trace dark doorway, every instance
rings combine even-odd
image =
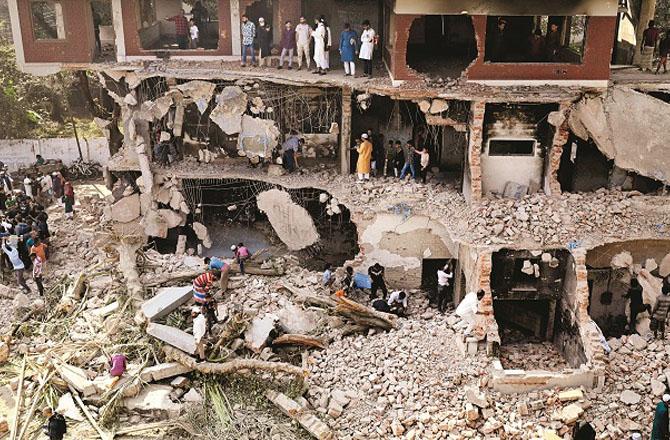
[[[564,147],[559,168],[558,178],[562,191],[573,192],[581,192],[594,191],[600,188],[604,188],[608,186],[611,171],[613,165],[612,161],[608,160],[592,142],[588,141],[584,141],[572,135]]]
[[[448,263],[452,262],[452,271],[455,275],[456,259],[422,259],[422,269],[421,288],[427,291],[434,293],[437,291],[437,270],[445,267]],[[453,288],[455,279],[453,277],[450,281],[450,286],[453,291]]]
[[[415,19],[410,29],[406,60],[409,66],[419,72],[444,78],[459,78],[464,71],[477,57],[477,46],[471,17],[464,15],[455,16],[447,15],[428,15]]]

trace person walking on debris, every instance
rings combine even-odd
[[[651,306],[643,303],[642,287],[641,286],[636,278],[632,278],[628,291],[623,297],[630,300],[629,308],[630,312],[629,327],[629,334],[637,333],[636,326],[638,314],[646,310],[651,314]]]
[[[227,262],[222,259],[218,257],[205,257],[204,262],[207,266],[209,270],[216,271],[220,272],[220,288],[222,293],[225,293],[227,291],[230,273],[231,267]]]
[[[650,327],[653,330],[655,339],[659,339],[659,333],[660,335],[660,339],[665,339],[665,329],[668,313],[670,310],[670,288],[667,288],[664,282],[661,295],[656,299],[656,303],[651,313],[652,317]]]
[[[334,278],[332,269],[332,265],[328,262],[325,266],[324,271],[322,277],[322,285],[325,287],[329,288],[333,284],[335,279]]]
[[[17,247],[10,245],[5,238],[3,238],[2,247],[4,252],[7,256],[13,268],[15,275],[17,285],[23,289],[25,293],[30,293],[31,290],[26,283],[24,278],[25,264],[21,259]]]
[[[258,52],[258,66],[266,66],[266,59],[269,65],[269,58],[267,58],[271,55],[271,51],[272,33],[270,27],[266,23],[263,17],[258,19],[258,25],[256,31],[256,36]]]
[[[345,269],[345,276],[342,281],[342,288],[348,297],[353,292],[354,288],[354,272],[352,266],[347,266]]]
[[[476,322],[476,316],[479,312],[478,305],[485,295],[485,291],[480,289],[479,291],[469,293],[465,296],[456,309],[455,312],[467,325],[464,334],[466,336],[470,335],[474,329]]]
[[[371,28],[369,20],[365,20],[362,22],[363,30],[361,37],[361,45],[359,58],[363,60],[364,66],[364,75],[370,79],[372,76],[372,62],[375,45],[377,41],[377,37],[375,31]]]
[[[193,292],[193,299],[196,304],[201,306],[207,318],[208,329],[210,329],[217,321],[215,309],[215,301],[211,294],[211,290],[214,288],[214,284],[220,277],[220,272],[216,271],[207,271],[195,278],[192,284]]]
[[[395,149],[393,155],[393,171],[396,178],[400,176],[404,165],[405,161],[404,151],[402,147],[402,143],[399,141],[395,141]]]
[[[68,180],[63,187],[63,197],[65,216],[66,218],[71,220],[73,218],[74,214],[75,193],[72,185]]]
[[[245,261],[250,258],[250,253],[247,247],[245,247],[241,242],[236,246],[232,246],[231,249],[234,253],[234,256],[240,268],[240,272],[243,276],[245,273],[245,268],[244,270]]]
[[[408,298],[407,294],[403,291],[393,291],[389,297],[387,302],[391,313],[395,314],[400,317],[404,317],[406,314],[408,306]]]
[[[298,70],[302,70],[303,60],[303,56],[305,60],[307,70],[309,70],[311,65],[310,45],[312,34],[312,29],[304,16],[301,16],[298,24],[295,29],[298,64]]]
[[[663,67],[663,74],[667,73],[667,61],[670,54],[670,28],[665,31],[664,35],[659,44],[659,55],[660,59],[657,67],[655,73],[659,75],[660,68]]]
[[[185,12],[182,8],[178,15],[166,18],[166,21],[174,22],[175,26],[175,33],[177,42],[179,49],[189,49],[189,24],[187,19],[185,16]]]
[[[452,302],[451,294],[450,296],[449,292],[449,288],[450,280],[453,279],[453,272],[451,268],[451,263],[447,263],[443,268],[438,269],[437,274],[438,285],[437,288],[437,306],[439,311],[444,313],[446,306]]]
[[[669,422],[669,413],[668,411],[670,403],[670,394],[664,394],[662,397],[662,401],[657,404],[655,410],[651,435],[650,440],[666,440],[670,437]]]
[[[385,273],[385,268],[378,263],[380,262],[376,262],[376,263],[368,268],[368,275],[370,276],[372,284],[371,283],[370,298],[373,299],[377,297],[377,290],[381,289],[383,297],[381,298],[386,299],[388,294],[388,290],[386,286],[384,277]]]
[[[33,267],[32,271],[33,279],[38,289],[40,296],[44,296],[43,275],[43,262],[44,262],[40,256],[33,252],[30,255]]]
[[[65,419],[61,414],[55,412],[50,408],[48,407],[43,409],[42,414],[46,420],[46,424],[43,426],[43,430],[50,440],[62,440],[67,431],[67,427]]]
[[[345,23],[343,32],[341,33],[339,47],[339,51],[342,63],[344,64],[345,76],[355,76],[356,70],[355,61],[355,57],[358,53],[358,35],[351,27],[349,23]]]
[[[291,135],[282,145],[282,165],[290,174],[298,168],[298,162],[297,158],[305,142],[304,139],[299,138],[295,135]]]
[[[288,69],[291,70],[292,69],[294,53],[296,48],[296,31],[293,29],[291,21],[286,21],[284,30],[283,30],[281,39],[280,44],[281,49],[280,58],[278,69],[282,69],[284,64],[284,57],[288,55]]]
[[[372,146],[369,139],[369,135],[366,133],[361,134],[361,143],[357,150],[358,154],[357,167],[358,182],[361,183],[364,181],[369,181],[370,177],[371,168]]]
[[[653,61],[655,48],[659,38],[660,32],[658,28],[656,28],[654,20],[649,20],[647,29],[644,30],[641,43],[640,50],[641,53],[639,70],[644,71],[646,70],[651,72],[653,67]]]
[[[241,67],[246,67],[247,54],[250,53],[251,57],[251,66],[253,66],[256,62],[254,47],[254,43],[256,36],[256,28],[254,23],[249,20],[246,14],[241,17],[242,23],[241,27],[242,43],[242,50]]]

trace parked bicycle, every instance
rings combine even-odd
[[[73,180],[88,179],[98,177],[102,175],[101,164],[85,162],[81,160],[77,160],[67,167],[66,173],[69,179]]]

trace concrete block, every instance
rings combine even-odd
[[[96,394],[97,390],[93,382],[88,379],[86,373],[83,369],[66,364],[62,364],[56,367],[60,377],[66,382],[86,397]]]
[[[182,287],[171,287],[159,289],[154,297],[143,303],[141,307],[142,312],[149,321],[159,319],[168,315],[189,300],[192,296],[192,286],[184,286]]]
[[[561,402],[575,401],[583,399],[583,392],[579,389],[574,389],[565,391],[559,393],[558,397]]]
[[[180,404],[172,402],[169,396],[172,391],[172,387],[165,385],[156,385],[152,384],[147,386],[139,395],[125,400],[124,404],[127,409],[133,411],[166,411],[170,417],[177,417],[182,409]]]
[[[98,317],[103,318],[115,312],[119,307],[119,303],[120,302],[116,301],[105,306],[91,311],[91,314]]]
[[[111,212],[112,220],[116,222],[125,223],[131,222],[139,217],[141,213],[140,208],[140,198],[139,194],[135,194],[122,198],[111,206]]]
[[[169,363],[161,363],[144,369],[140,375],[141,379],[146,382],[159,381],[164,379],[189,373],[192,369],[176,362],[171,362]]]
[[[248,347],[255,352],[260,353],[265,346],[269,335],[273,328],[274,330],[279,319],[276,315],[267,313],[263,318],[257,317],[253,320],[251,324],[245,333],[245,340]]]
[[[147,326],[146,332],[150,335],[191,355],[195,354],[196,350],[196,344],[193,336],[179,329],[161,324],[151,323]]]

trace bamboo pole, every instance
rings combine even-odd
[[[14,414],[14,420],[12,421],[12,425],[10,433],[10,440],[16,440],[16,435],[18,427],[20,413],[20,409],[22,401],[23,395],[23,388],[25,373],[27,359],[24,355],[17,391],[17,398],[15,403]]]
[[[30,423],[32,419],[36,408],[41,396],[43,390],[55,373],[55,371],[51,371],[42,382],[33,396],[33,400],[27,416],[25,421],[19,434],[17,440],[22,440],[28,429]]]

